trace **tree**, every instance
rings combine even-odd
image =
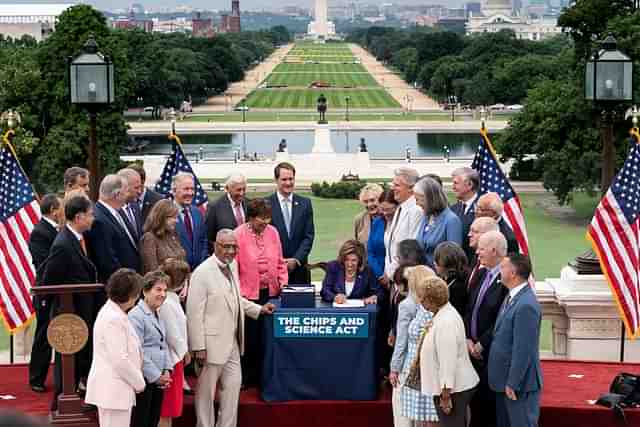
[[[120,164],[119,155],[120,149],[127,139],[126,126],[122,113],[130,97],[132,75],[129,71],[126,52],[110,30],[102,13],[86,5],[72,6],[61,14],[54,33],[37,47],[37,55],[44,87],[43,98],[38,101],[47,106],[43,118],[45,133],[35,152],[36,156],[34,172],[40,185],[57,188],[62,181],[62,175],[66,167],[73,165],[85,165],[87,160],[88,119],[85,111],[78,107],[69,104],[67,96],[67,66],[66,59],[79,53],[90,34],[94,35],[101,51],[112,58],[117,73],[116,86],[116,102],[99,115],[97,138],[99,153],[99,166],[103,171],[112,170]]]
[[[570,34],[576,44],[576,58],[586,58],[590,54],[592,38],[601,38],[607,28],[609,21],[616,17],[623,16],[628,16],[634,12],[634,0],[577,0],[569,7],[565,8],[558,20],[558,25]]]

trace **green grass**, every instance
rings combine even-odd
[[[347,73],[351,72],[358,73],[367,73],[365,67],[360,64],[310,64],[288,63],[281,63],[274,69],[273,73],[304,72],[340,73]]]
[[[365,72],[361,73],[345,72],[347,73],[330,73],[318,71],[319,72],[273,72],[267,79],[267,84],[272,85],[295,87],[309,87],[313,82],[320,81],[326,82],[333,87],[374,87],[379,85],[371,75]]]
[[[300,89],[259,89],[253,92],[247,97],[246,105],[252,108],[279,109],[315,109],[318,97],[323,93],[327,99],[329,109],[336,108],[346,108],[345,97],[350,97],[350,108],[373,109],[400,108],[399,103],[384,90],[377,89],[348,89],[342,90]]]

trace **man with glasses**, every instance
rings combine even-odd
[[[272,314],[275,308],[273,304],[268,303],[261,306],[242,297],[240,293],[238,270],[238,266],[235,260],[238,249],[238,244],[233,231],[229,229],[222,229],[217,234],[214,246],[214,254],[204,261],[192,274],[189,297],[187,301],[187,314],[190,349],[195,353],[196,361],[203,365],[195,398],[197,422],[196,427],[207,427],[216,425],[232,427],[237,425],[238,402],[242,379],[240,357],[244,351],[244,333],[245,315],[256,319],[262,314]],[[216,424],[214,402],[218,381],[222,386],[219,393],[219,423]]]

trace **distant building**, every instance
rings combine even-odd
[[[213,24],[212,18],[203,18],[200,12],[197,12],[192,20],[192,37],[211,38],[215,36],[215,30]]]
[[[465,32],[465,25],[467,22],[467,18],[463,17],[441,17],[436,21],[435,27],[443,30],[448,31],[464,34]]]
[[[134,9],[133,8],[129,10],[129,15],[126,17],[119,17],[112,20],[112,25],[114,28],[126,30],[134,29],[138,28],[146,32],[152,32],[154,28],[153,20],[144,19],[140,19],[136,18]]]
[[[239,0],[232,0],[232,7],[231,14],[225,14],[221,15],[221,22],[219,30],[224,33],[239,33],[241,30],[241,22]]]
[[[60,15],[75,4],[0,4],[0,33],[6,37],[19,38],[28,35],[39,41],[43,40],[53,31]]]
[[[498,32],[505,29],[511,30],[515,33],[517,38],[537,41],[563,33],[561,29],[557,24],[556,18],[541,18],[535,19],[528,17],[517,17],[498,14],[488,17],[474,17],[470,18],[466,26],[466,30],[467,34],[494,32]]]

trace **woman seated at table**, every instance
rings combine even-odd
[[[339,304],[345,303],[347,299],[364,299],[364,304],[375,304],[382,299],[382,291],[377,282],[372,272],[365,262],[365,249],[363,244],[356,240],[352,239],[345,242],[340,249],[337,260],[331,261],[327,265],[327,271],[322,285],[321,296],[324,301],[329,302],[335,302]]]

